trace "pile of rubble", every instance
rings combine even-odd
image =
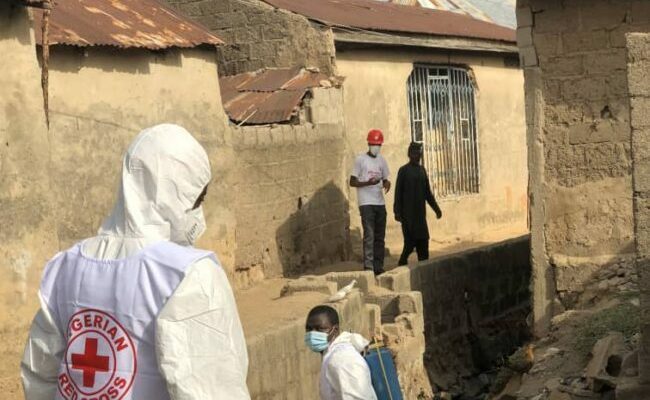
[[[587,281],[583,281],[584,278],[578,279],[574,282],[566,284],[564,288],[559,288],[559,298],[554,305],[554,309],[563,312],[570,309],[577,309],[590,307],[599,303],[617,293],[633,293],[638,292],[638,277],[636,269],[633,263],[624,258],[610,263],[604,267],[594,264],[592,265],[570,268],[570,270],[585,270],[596,269],[598,270],[588,277]]]
[[[565,312],[554,319],[552,332],[546,337],[521,349],[508,359],[498,376],[487,399],[494,400],[650,400],[650,387],[643,387],[638,385],[638,320],[633,316],[638,315],[638,297],[628,296],[609,301],[595,309]],[[595,341],[590,350],[584,348]]]

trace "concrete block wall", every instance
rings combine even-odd
[[[410,269],[405,267],[397,268],[379,277],[379,286],[395,290],[416,290],[422,297],[424,315],[423,324],[426,340],[426,349],[424,360],[431,384],[445,390],[454,384],[459,375],[468,376],[482,369],[488,369],[491,363],[503,356],[509,355],[528,338],[529,328],[526,324],[526,318],[530,312],[530,240],[527,236],[503,242],[425,261]],[[400,297],[399,311],[411,308],[409,299]]]
[[[627,72],[630,97],[632,136],[631,140],[633,165],[634,215],[636,242],[637,268],[639,275],[640,299],[642,308],[641,317],[641,326],[642,338],[640,342],[639,367],[641,383],[650,384],[650,168],[650,81],[647,74],[650,69],[650,33],[633,33],[627,35]]]
[[[538,336],[545,334],[550,324],[554,303],[566,308],[573,308],[574,291],[579,291],[605,266],[622,258],[632,262],[634,250],[632,191],[632,161],[630,145],[630,114],[626,78],[625,33],[632,31],[650,31],[650,3],[636,0],[615,2],[600,0],[587,2],[576,0],[519,0],[517,5],[518,33],[521,61],[525,69],[529,156],[532,252],[535,281],[535,325]],[[569,285],[563,279],[579,284],[575,290],[562,290]]]
[[[346,189],[343,185],[341,170],[344,155],[343,124],[321,124],[290,125],[234,128],[233,133],[236,161],[234,172],[238,178],[234,183],[233,189],[236,199],[232,204],[236,221],[236,233],[235,268],[239,286],[244,286],[264,277],[285,276],[296,276],[311,268],[338,262],[347,259],[348,229],[349,219]]]
[[[219,72],[223,75],[231,75],[266,68],[276,68],[302,66],[309,67],[316,67],[329,74],[334,73],[334,44],[331,30],[321,25],[312,23],[304,17],[282,10],[277,9],[259,0],[240,1],[236,0],[165,0],[172,6],[204,25],[226,41],[227,45],[219,48]]]
[[[303,276],[296,280],[289,281],[282,292],[285,297],[301,292],[316,292],[330,294],[347,285],[354,279],[358,282],[357,287],[343,300],[328,304],[337,309],[340,315],[343,330],[359,333],[367,338],[378,337],[382,339],[393,355],[405,399],[432,398],[432,392],[424,366],[423,357],[425,348],[422,294],[398,287],[394,290],[378,286],[374,274],[369,271],[335,272],[320,276]],[[251,369],[249,376],[249,387],[253,399],[265,400],[270,399],[305,400],[318,398],[318,376],[320,369],[320,359],[301,346],[304,332],[304,320],[300,319],[290,324],[280,332],[274,332],[257,339],[249,340],[248,346],[252,365],[263,365],[261,369]],[[269,340],[281,340],[286,344],[269,345]],[[301,371],[293,375],[284,373],[288,371]],[[282,355],[277,354],[276,348],[282,351]]]

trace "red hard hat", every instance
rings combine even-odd
[[[384,139],[382,131],[378,129],[373,129],[368,132],[367,140],[368,144],[373,145],[382,145],[384,141]]]

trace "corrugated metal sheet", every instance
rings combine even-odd
[[[278,8],[290,11],[331,26],[348,27],[367,30],[389,32],[397,32],[493,40],[516,43],[516,35],[514,30],[489,22],[479,20],[470,16],[444,10],[428,9],[369,0],[264,0],[265,2]],[[434,0],[445,2],[450,5],[452,0]]]
[[[172,47],[193,47],[204,44],[213,45],[223,44],[222,40],[203,27],[155,0],[57,0],[50,16],[50,45],[61,44],[80,46],[93,46],[102,45],[122,47],[138,47],[152,49],[160,49]],[[36,11],[35,16],[35,26],[40,28],[42,11]],[[35,28],[37,43],[42,43],[41,30]]]
[[[247,124],[264,124],[288,122],[299,112],[302,101],[310,88],[319,87],[325,81],[329,82],[325,85],[337,84],[339,78],[330,78],[324,74],[299,68],[292,68],[288,69],[269,69],[220,78],[220,85],[223,105],[227,114],[233,122]]]

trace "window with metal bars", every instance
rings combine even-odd
[[[475,101],[475,85],[467,70],[457,67],[416,64],[408,80],[408,99],[412,140],[423,144],[423,161],[437,197],[454,197],[478,193],[480,180],[477,123]]]

